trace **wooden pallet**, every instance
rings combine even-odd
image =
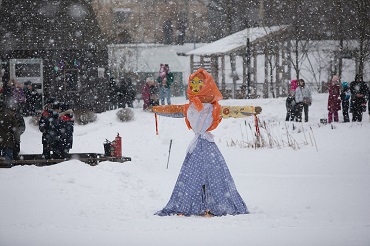
[[[11,161],[0,160],[0,168],[8,168],[13,166],[26,165],[47,166],[57,164],[69,160],[75,159],[86,163],[92,166],[98,165],[100,162],[105,161],[118,162],[122,163],[127,161],[131,161],[130,157],[120,157],[105,156],[104,154],[96,153],[70,153],[67,158],[63,159],[43,159],[41,154],[26,154],[20,155],[20,159]]]

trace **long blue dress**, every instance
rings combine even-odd
[[[187,216],[196,215],[203,215],[208,211],[215,216],[245,214],[249,213],[246,205],[237,190],[226,163],[220,151],[214,142],[212,134],[206,131],[212,123],[212,110],[213,108],[211,104],[204,103],[204,109],[198,112],[193,105],[190,105],[187,115],[192,128],[196,135],[190,145],[178,178],[168,204],[161,210],[155,213],[161,216],[180,214]]]

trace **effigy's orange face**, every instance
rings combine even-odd
[[[200,91],[204,86],[204,81],[201,79],[197,77],[195,77],[190,81],[190,85],[189,85],[192,92],[195,94],[199,93]]]

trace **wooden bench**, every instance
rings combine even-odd
[[[9,168],[13,166],[25,165],[46,166],[57,164],[66,161],[75,159],[86,163],[92,166],[98,165],[100,162],[105,161],[118,162],[122,163],[127,161],[131,161],[131,157],[119,157],[105,156],[104,154],[96,153],[71,153],[64,159],[44,159],[41,154],[21,154],[19,160],[14,160],[10,161],[0,160],[0,168]]]

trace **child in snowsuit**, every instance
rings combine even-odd
[[[150,111],[153,105],[154,106],[159,105],[159,102],[157,94],[158,94],[158,90],[154,80],[153,78],[148,77],[142,89],[142,98],[144,102],[143,106],[143,110],[148,110]]]
[[[350,89],[348,83],[349,82],[342,82],[342,87],[340,96],[342,103],[342,110],[344,121],[345,122],[350,122],[349,114],[350,100],[350,96],[351,94]]]
[[[287,112],[286,117],[286,121],[294,121],[295,119],[295,104],[296,106],[295,99],[295,91],[291,89],[286,100],[286,106]]]

